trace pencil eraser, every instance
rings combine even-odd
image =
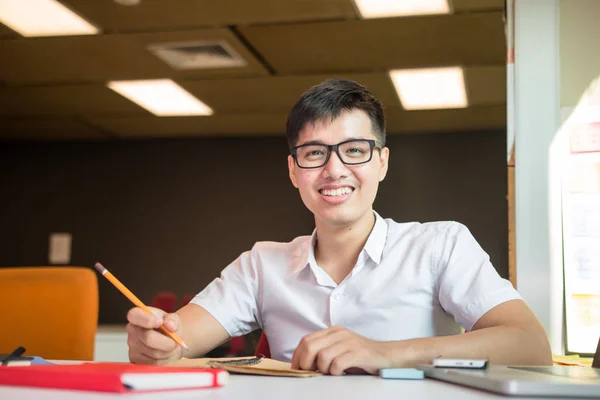
[[[384,379],[414,379],[412,380],[424,379],[424,372],[420,370],[412,368],[386,368],[379,370],[379,376]]]

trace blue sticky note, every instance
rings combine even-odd
[[[420,370],[412,368],[386,368],[379,370],[379,376],[384,379],[410,379],[415,380],[424,379],[424,372]]]
[[[46,360],[42,358],[37,356],[33,356],[31,360],[31,365],[50,365],[55,363]]]

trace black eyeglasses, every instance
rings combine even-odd
[[[373,149],[376,148],[380,150],[375,140],[367,139],[351,139],[334,145],[316,144],[306,144],[294,147],[289,150],[299,168],[318,168],[326,165],[330,157],[332,151],[335,151],[342,162],[347,165],[357,165],[367,163],[372,159]]]

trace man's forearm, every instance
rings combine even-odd
[[[550,348],[544,332],[533,331],[513,326],[495,326],[457,335],[389,342],[385,342],[392,364],[396,367],[414,366],[418,364],[430,364],[432,360],[439,357],[452,358],[487,358],[492,364],[507,365],[552,365],[552,360]]]
[[[203,307],[190,303],[185,306],[176,312],[180,317],[182,325],[182,337],[189,347],[189,352],[182,352],[182,356],[188,358],[194,358],[201,357],[208,352],[229,340],[229,335],[220,323],[207,311]]]

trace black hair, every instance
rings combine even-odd
[[[365,87],[351,80],[343,79],[329,79],[306,91],[294,105],[288,115],[286,132],[289,148],[296,146],[300,132],[308,124],[314,124],[323,121],[333,121],[343,112],[357,109],[366,112],[370,119],[373,131],[380,145],[385,146],[386,135],[385,130],[385,117],[381,102]]]

